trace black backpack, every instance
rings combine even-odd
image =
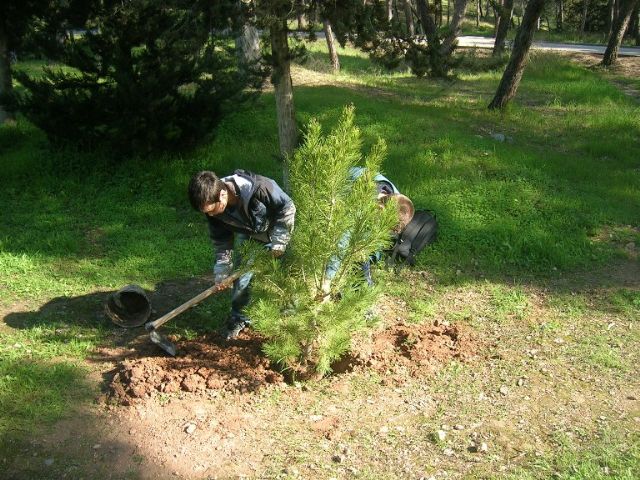
[[[398,236],[394,245],[389,251],[389,256],[386,263],[391,266],[395,265],[399,265],[405,262],[412,266],[415,265],[416,255],[428,245],[435,242],[438,228],[438,224],[434,213],[426,210],[416,210],[412,220],[402,231]]]

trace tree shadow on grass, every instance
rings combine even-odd
[[[86,369],[75,364],[58,360],[15,359],[0,361],[0,467],[3,478],[25,479],[29,478],[48,479],[73,478],[150,478],[145,474],[149,471],[161,474],[161,470],[151,463],[143,456],[134,442],[127,438],[109,436],[108,427],[101,419],[98,410],[90,405],[93,389]],[[145,475],[141,475],[143,463]]]

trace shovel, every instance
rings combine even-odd
[[[237,271],[228,277],[223,281],[209,288],[163,316],[154,321],[145,324],[145,329],[150,332],[150,338],[153,343],[157,345],[170,355],[175,357],[176,353],[176,347],[168,338],[157,331],[158,328],[167,322],[210,296],[225,290],[231,286],[235,280],[239,278],[245,272]]]

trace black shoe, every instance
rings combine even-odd
[[[232,315],[227,325],[226,331],[224,332],[225,340],[229,341],[237,338],[241,331],[250,325],[250,320],[245,316],[241,314],[232,314]]]

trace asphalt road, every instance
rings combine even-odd
[[[558,43],[538,41],[534,41],[531,48],[538,49],[599,54],[603,55],[607,46],[601,45],[577,44]],[[458,39],[458,46],[463,47],[472,47],[488,49],[492,49],[494,44],[495,38],[491,37],[473,36],[460,36]],[[619,56],[627,56],[640,57],[640,47],[621,47],[619,50]],[[320,39],[325,39],[324,32],[316,32],[316,37]]]
[[[531,47],[537,49],[574,52],[604,54],[606,46],[598,45],[577,44],[555,43],[550,42],[534,41]],[[491,37],[469,36],[462,36],[458,38],[458,45],[462,47],[493,48],[495,39]],[[619,56],[640,56],[640,47],[621,47],[619,50]]]

